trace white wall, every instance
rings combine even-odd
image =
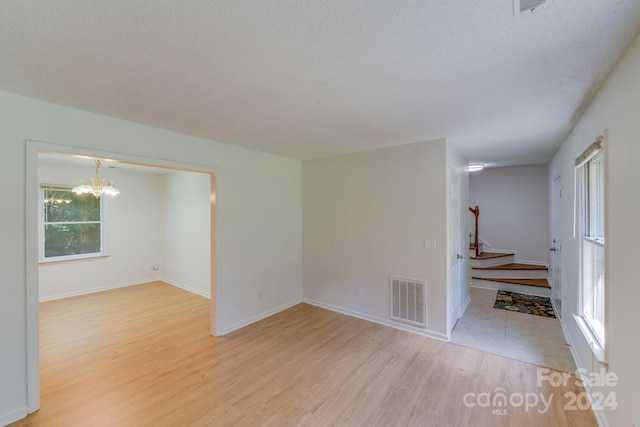
[[[103,166],[100,177],[110,177],[121,191],[120,195],[116,197],[103,196],[106,207],[107,224],[105,237],[109,248],[109,256],[89,259],[39,264],[40,300],[52,299],[94,291],[155,280],[158,276],[150,267],[155,264],[160,264],[163,257],[164,237],[160,231],[164,229],[164,207],[163,182],[160,175],[143,174],[117,169],[108,169]],[[76,185],[80,178],[95,175],[95,168],[53,163],[41,160],[38,165],[39,179],[41,183]]]
[[[547,182],[547,165],[533,165],[495,168],[487,168],[481,171],[471,173],[469,180],[469,206],[478,205],[480,209],[479,224],[479,238],[496,249],[517,251],[517,259],[521,261],[531,261],[547,264],[549,251],[549,196]],[[473,231],[474,225],[472,220],[469,231]]]
[[[616,67],[604,85],[551,162],[549,168],[549,189],[554,178],[560,174],[563,176],[563,223],[562,280],[562,314],[579,366],[596,371],[601,367],[592,358],[591,353],[572,316],[577,310],[578,292],[577,288],[578,240],[573,237],[574,159],[607,128],[609,136],[605,150],[606,171],[605,184],[606,209],[605,213],[607,310],[606,331],[609,371],[618,375],[617,386],[601,390],[607,395],[614,391],[619,405],[617,409],[605,411],[603,425],[616,426],[630,426],[633,416],[640,422],[640,366],[638,362],[640,353],[640,339],[638,334],[640,289],[638,285],[638,258],[640,195],[636,185],[640,182],[640,169],[637,164],[640,154],[640,38],[636,37],[635,41]]]
[[[204,296],[210,296],[211,253],[210,248],[211,231],[210,176],[202,173],[188,172],[175,172],[152,174],[102,167],[101,176],[113,179],[121,191],[118,197],[105,197],[107,218],[106,237],[109,248],[109,257],[39,264],[40,300],[52,299],[161,279],[172,284]],[[39,182],[68,185],[75,185],[81,177],[93,176],[95,168],[69,165],[39,160]],[[151,266],[159,266],[159,271],[152,270]]]
[[[187,172],[174,172],[163,176],[165,192],[163,211],[166,220],[163,229],[157,231],[164,234],[163,245],[164,249],[163,260],[160,266],[160,275],[166,282],[205,296],[210,296],[211,216],[211,208],[210,195],[211,191],[210,176],[206,174]]]
[[[26,188],[26,139],[102,151],[133,156],[199,165],[217,169],[217,292],[216,319],[219,333],[233,329],[301,300],[301,163],[297,161],[126,121],[0,92],[0,179],[3,195],[11,204],[3,204],[0,221],[0,276],[2,280],[0,304],[0,423],[19,418],[26,413],[27,380],[26,319],[27,269],[26,248],[27,224],[26,202],[27,192],[36,192],[35,188]],[[258,297],[261,290],[264,298]]]
[[[445,140],[427,142],[303,162],[303,296],[309,302],[384,323],[389,323],[389,276],[396,276],[426,280],[428,304],[428,333],[446,337],[446,310],[447,304],[446,277],[446,181]],[[436,238],[437,250],[424,249],[424,237]],[[361,288],[361,296],[355,296],[354,288]]]

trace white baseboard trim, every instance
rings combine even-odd
[[[302,302],[302,299],[298,298],[269,310],[249,318],[240,322],[235,323],[231,325],[220,330],[220,335],[225,335],[268,317],[294,306]]]
[[[419,335],[444,341],[450,341],[447,335],[438,332],[416,328],[395,323],[390,320],[377,317],[343,308],[341,307],[328,304],[308,298],[303,298],[302,302],[353,317],[379,324],[385,326]]]
[[[568,332],[568,328],[567,328],[563,317],[558,317],[563,333],[568,344],[573,359],[577,369],[583,369],[590,373],[591,369],[592,368],[583,366],[580,362],[580,360],[576,352],[572,337]],[[610,425],[603,411],[594,411],[593,412],[599,427],[609,427]],[[591,404],[594,401],[592,396],[592,392],[591,388],[588,383],[583,383],[586,392]],[[556,309],[555,303],[553,305],[554,309]],[[573,320],[573,315],[569,317]]]
[[[146,279],[138,281],[126,282],[109,285],[93,288],[86,289],[63,293],[39,298],[39,302],[43,302],[48,301],[66,298],[88,294],[109,290],[142,284],[160,280],[164,280],[159,278],[153,278],[151,279]]]
[[[27,406],[25,406],[0,414],[0,426],[5,426],[21,419],[25,418],[28,414]]]
[[[70,292],[39,298],[39,302],[49,301],[66,298],[88,294],[109,290],[138,285],[155,281],[160,281],[206,298],[210,299],[210,293],[206,293],[179,282],[162,277],[158,278],[155,278],[146,280],[121,283]]]
[[[163,278],[165,277],[157,279],[166,283],[179,288],[198,295],[206,298],[209,299],[211,298],[210,292],[204,292],[179,282],[167,278]]]
[[[490,252],[494,250],[492,245],[488,242],[484,240],[478,236],[479,245],[480,244],[483,246],[483,250],[485,246],[487,247],[487,251]],[[474,236],[476,235],[472,232],[471,234]]]

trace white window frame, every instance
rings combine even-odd
[[[602,363],[606,363],[606,313],[605,236],[605,163],[604,150],[600,148],[592,152],[577,168],[576,178],[579,190],[576,194],[579,231],[578,236],[579,240],[578,301],[578,313],[573,316],[597,359]],[[598,275],[597,280],[593,275]]]
[[[100,197],[100,221],[76,222],[77,223],[100,223],[100,250],[99,252],[50,257],[45,257],[45,225],[50,224],[45,222],[43,205],[44,203],[44,195],[46,190],[60,190],[71,191],[74,186],[54,184],[41,184],[39,194],[38,214],[39,224],[39,263],[51,263],[55,262],[79,260],[109,256],[106,236],[107,224],[107,203],[105,197]],[[90,194],[86,194],[85,197],[95,197]]]

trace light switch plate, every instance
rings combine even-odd
[[[424,243],[425,250],[426,249],[436,249],[436,239],[434,238],[425,238]]]

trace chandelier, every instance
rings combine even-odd
[[[100,160],[95,160],[96,168],[95,178],[91,177],[81,180],[79,184],[71,190],[76,194],[85,194],[89,193],[98,198],[103,194],[114,196],[120,193],[111,180],[103,179],[99,179],[99,169],[101,164]]]

